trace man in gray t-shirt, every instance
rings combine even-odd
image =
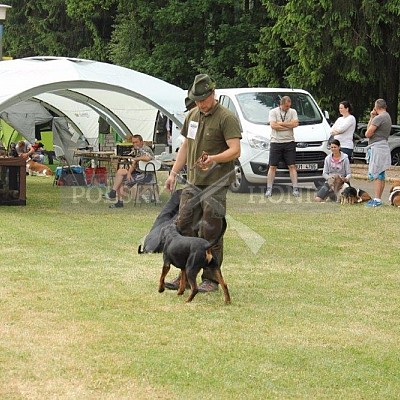
[[[289,170],[291,180],[293,187],[293,195],[297,197],[300,195],[297,185],[297,171],[295,163],[296,157],[296,146],[294,138],[294,133],[293,129],[299,125],[298,117],[296,110],[291,108],[291,100],[289,96],[283,96],[280,101],[280,106],[271,110],[269,114],[269,120],[271,127],[271,136],[270,151],[269,166],[267,178],[267,189],[265,193],[266,198],[272,196],[272,188],[276,173],[277,168],[280,161],[284,161]]]
[[[366,205],[369,207],[377,207],[383,204],[381,198],[385,185],[385,170],[391,166],[391,155],[388,140],[391,130],[392,121],[390,115],[386,110],[387,108],[386,101],[382,99],[377,99],[374,108],[370,114],[370,119],[365,136],[369,139],[368,154],[369,169],[368,170],[368,179],[374,182],[374,188],[375,198],[369,201]]]
[[[138,134],[136,134],[130,137],[135,151],[135,156],[130,160],[131,164],[128,169],[123,168],[119,168],[116,173],[112,189],[108,193],[104,193],[102,197],[108,200],[112,200],[117,199],[117,202],[110,205],[109,208],[121,208],[124,206],[123,199],[125,192],[125,186],[130,188],[135,187],[134,191],[138,190],[137,185],[138,182],[145,182],[144,179],[147,178],[143,172],[144,171],[139,171],[139,161],[148,162],[154,159],[153,151],[147,146],[144,143],[142,136]],[[137,192],[135,192],[134,197],[135,198]],[[149,173],[147,177],[151,177]]]
[[[383,140],[387,141],[390,135],[392,123],[390,115],[385,108],[384,111],[379,114],[378,113],[370,120],[371,126],[372,124],[376,128],[371,136],[369,136],[369,145]]]

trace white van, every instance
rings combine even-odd
[[[234,113],[240,121],[242,133],[241,148],[241,155],[235,164],[236,181],[231,185],[232,192],[244,192],[249,190],[250,186],[257,184],[266,184],[266,178],[268,170],[270,140],[271,128],[269,124],[269,111],[278,106],[283,96],[290,96],[292,103],[292,108],[296,109],[299,121],[299,126],[294,131],[297,148],[296,161],[299,182],[314,182],[317,187],[323,181],[322,174],[325,156],[330,153],[328,146],[328,140],[330,136],[330,127],[327,121],[328,115],[324,116],[313,97],[306,91],[298,89],[278,88],[236,88],[234,89],[216,89],[216,96],[220,103]],[[278,167],[275,182],[280,183],[290,183],[289,171],[282,162]]]

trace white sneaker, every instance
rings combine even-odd
[[[296,187],[294,187],[292,193],[294,197],[300,197],[300,193],[298,188]]]
[[[267,188],[267,189],[264,195],[266,197],[271,197],[272,195],[272,190],[271,188]]]

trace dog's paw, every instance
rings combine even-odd
[[[185,303],[191,303],[193,299],[194,298],[188,297],[185,301]]]
[[[165,287],[159,287],[158,291],[159,293],[163,293],[165,291]]]

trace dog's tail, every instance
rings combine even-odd
[[[225,216],[222,220],[222,224],[221,231],[217,238],[212,241],[207,248],[206,253],[207,266],[218,267],[219,261],[215,254],[213,254],[212,249],[219,241],[224,235],[225,232],[227,228],[227,224]]]
[[[222,219],[222,224],[221,231],[217,238],[212,241],[208,247],[208,249],[209,249],[216,245],[219,241],[224,235],[227,228],[227,224],[226,219],[224,216]]]

